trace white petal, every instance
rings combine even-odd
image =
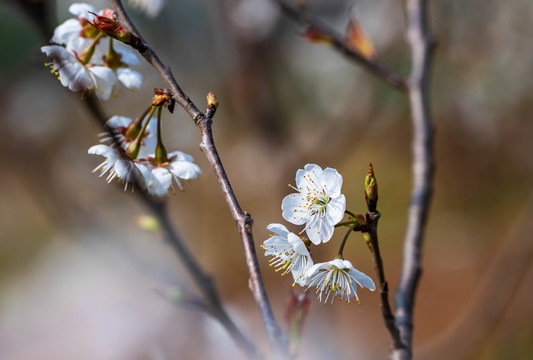
[[[114,169],[118,177],[122,180],[129,182],[134,182],[139,178],[139,174],[138,170],[134,165],[134,164],[131,160],[127,160],[119,159],[115,164]]]
[[[289,243],[297,254],[304,256],[310,256],[309,252],[308,252],[307,248],[301,238],[293,233],[289,233],[287,236],[287,239]]]
[[[324,262],[326,263],[319,263],[315,264],[308,269],[305,273],[305,276],[309,278],[311,278],[315,276],[320,270],[325,270],[330,268],[331,266],[329,262]]]
[[[105,100],[108,100],[112,94],[116,92],[117,79],[113,71],[109,68],[102,66],[94,66],[89,68],[89,70],[93,77],[93,79],[96,85],[95,92],[98,98]]]
[[[334,226],[325,217],[321,217],[320,214],[315,214],[311,220],[306,225],[305,230],[309,238],[313,244],[317,245],[323,242],[328,242],[331,238],[334,232]]]
[[[110,158],[118,158],[119,156],[119,152],[115,149],[106,145],[100,144],[98,145],[93,146],[88,150],[88,154],[92,154],[104,156]]]
[[[199,167],[195,164],[191,162],[185,161],[172,161],[169,167],[170,172],[175,176],[181,179],[188,180],[197,178],[201,171]]]
[[[134,65],[138,65],[140,64],[140,60],[137,54],[131,50],[120,47],[120,43],[115,42],[113,43],[118,45],[116,46],[115,47],[115,51],[120,54],[121,54],[121,59],[122,63],[123,63],[130,66]]]
[[[363,273],[353,268],[349,270],[349,275],[354,278],[354,279],[360,286],[370,290],[373,291],[376,289],[375,285],[373,281],[370,277]]]
[[[326,168],[320,176],[320,178],[322,185],[326,185],[327,193],[330,197],[337,197],[340,193],[343,181],[342,176],[334,169],[330,168]]]
[[[283,199],[281,207],[282,211],[282,215],[284,219],[293,224],[300,225],[306,223],[310,218],[309,211],[306,206],[306,200],[303,194],[297,193],[292,194],[288,195]]]
[[[190,155],[186,153],[179,151],[174,151],[170,153],[169,152],[168,157],[171,158],[175,157],[175,161],[185,161],[194,162],[194,158]]]
[[[69,19],[62,23],[61,25],[57,26],[54,32],[52,39],[50,40],[52,43],[59,44],[67,45],[69,44],[79,37],[79,34],[81,30],[81,25],[77,19]]]
[[[129,68],[120,68],[116,71],[118,79],[123,86],[130,90],[137,90],[141,87],[143,78],[140,73]]]
[[[113,116],[106,121],[106,125],[112,128],[124,127],[128,127],[131,123],[132,119],[127,117],[121,116]]]
[[[328,219],[332,225],[336,225],[338,223],[343,219],[346,208],[346,201],[345,196],[342,194],[336,198],[332,198],[327,205],[326,210]]]
[[[349,261],[341,259],[335,259],[330,261],[327,263],[331,266],[334,266],[339,269],[346,269],[353,268],[353,265]]]
[[[322,185],[319,178],[323,171],[321,167],[315,164],[306,164],[303,170],[302,169],[298,170],[296,176],[296,180],[297,188],[302,189],[300,190],[307,189],[313,190],[316,189],[322,191]]]
[[[167,169],[163,167],[157,167],[151,170],[153,175],[165,189],[165,191],[168,191],[172,184],[172,176],[168,169]]]
[[[273,224],[269,224],[266,228],[270,232],[276,235],[278,235],[286,238],[289,233],[288,229],[283,225],[278,223],[271,223]]]
[[[98,12],[96,8],[89,4],[85,3],[73,3],[68,9],[71,14],[76,15],[79,19],[80,17],[86,19],[91,20],[95,17],[92,15],[88,13],[90,12],[96,13]]]

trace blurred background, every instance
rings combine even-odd
[[[157,288],[197,291],[161,233],[139,229],[138,218],[149,213],[136,196],[115,183],[110,185],[90,172],[103,160],[87,154],[101,130],[76,95],[63,87],[45,66],[40,47],[47,44],[54,27],[72,16],[67,11],[70,1],[0,1],[0,178],[0,358],[7,360],[149,360],[239,358],[243,355],[216,321],[205,315],[181,308],[158,295]],[[295,232],[301,229],[282,220],[280,206],[298,169],[310,162],[337,169],[344,177],[343,191],[350,211],[364,213],[363,180],[371,161],[379,182],[380,240],[391,292],[395,291],[401,268],[402,248],[411,183],[411,127],[407,98],[329,47],[308,42],[301,35],[305,29],[288,19],[268,0],[166,1],[162,12],[154,18],[128,7],[141,33],[169,66],[185,92],[201,107],[208,91],[213,89],[220,103],[213,125],[215,141],[242,208],[253,215],[256,244],[263,275],[277,319],[284,324],[285,305],[292,292],[291,279],[273,272],[258,245],[268,237],[266,225],[279,221]],[[430,1],[431,27],[438,44],[433,63],[431,97],[436,133],[436,178],[424,252],[423,273],[416,300],[414,340],[417,359],[529,359],[533,346],[532,232],[533,124],[530,119],[533,108],[533,53],[529,36],[533,31],[533,2],[526,0]],[[179,150],[192,154],[204,173],[199,180],[185,183],[185,190],[168,198],[173,223],[206,270],[213,275],[229,313],[263,351],[268,352],[263,325],[248,286],[248,275],[238,234],[214,175],[199,148],[199,133],[190,118],[178,107],[173,115],[164,114],[164,140],[168,151]],[[301,342],[301,359],[386,359],[391,342],[382,321],[378,294],[360,290],[361,306],[338,301],[324,306],[310,292],[311,308]],[[401,3],[393,0],[320,1],[308,1],[315,14],[343,33],[353,7],[375,46],[380,61],[401,74],[409,73],[410,53],[404,37],[405,25]],[[106,115],[138,116],[150,101],[153,87],[165,87],[154,70],[144,63],[139,69],[146,76],[142,89],[133,93],[126,91],[102,105]],[[358,269],[375,278],[369,252],[360,234],[352,235],[344,254]],[[328,244],[313,248],[315,263],[335,257],[342,236],[340,230]],[[109,7],[106,1],[91,1],[98,8]]]

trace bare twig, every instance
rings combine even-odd
[[[377,226],[381,215],[377,210],[368,212],[368,218],[370,221],[370,231],[364,234],[373,256],[372,257],[376,273],[378,278],[381,301],[381,309],[385,325],[391,335],[393,342],[392,352],[393,351],[406,348],[405,347],[400,337],[400,333],[395,323],[395,319],[389,299],[388,288],[388,284],[385,278],[384,268],[379,246],[377,231]]]
[[[288,4],[286,0],[274,0],[282,9],[285,13],[296,21],[308,26],[316,32],[331,40],[333,46],[340,52],[358,63],[371,73],[386,82],[390,85],[402,91],[407,91],[408,86],[404,78],[390,70],[376,60],[369,60],[358,52],[348,46],[344,38],[326,24],[308,12],[304,6],[292,6]]]
[[[137,49],[140,53],[156,70],[171,90],[173,98],[179,103],[195,122],[201,132],[202,140],[200,146],[213,169],[223,192],[226,202],[237,225],[239,233],[245,252],[246,262],[249,270],[251,290],[259,307],[272,350],[278,358],[286,358],[288,353],[288,341],[275,320],[263,283],[255,250],[255,246],[252,231],[252,220],[250,215],[242,210],[233,191],[215,146],[211,128],[212,120],[210,116],[205,116],[182,90],[172,74],[171,69],[162,62],[151,48],[144,41]],[[119,22],[142,40],[124,9],[120,0],[109,0],[118,17]]]
[[[414,131],[412,144],[413,156],[413,183],[407,230],[404,243],[404,255],[402,272],[399,285],[396,294],[396,324],[400,331],[402,341],[406,347],[408,351],[397,351],[393,354],[393,358],[406,359],[412,357],[412,339],[414,298],[421,271],[421,261],[424,231],[432,193],[432,186],[434,166],[433,143],[433,126],[429,109],[429,73],[430,57],[433,46],[429,33],[427,14],[427,0],[406,0],[407,36],[412,54],[412,68],[408,86],[408,93],[411,110],[411,117]]]

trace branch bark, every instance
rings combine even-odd
[[[400,331],[402,341],[407,349],[393,352],[393,359],[410,359],[412,355],[413,310],[416,291],[421,272],[421,261],[424,231],[431,198],[434,167],[433,140],[433,126],[429,106],[429,85],[430,57],[433,46],[429,33],[427,10],[427,0],[406,0],[407,32],[407,37],[412,53],[412,68],[408,86],[408,92],[413,130],[412,150],[413,154],[413,185],[409,210],[407,231],[404,242],[403,268],[398,288],[396,294],[396,324]]]
[[[255,245],[252,233],[252,219],[250,215],[242,210],[232,188],[215,146],[211,128],[212,118],[203,114],[182,90],[172,74],[171,69],[162,62],[144,40],[137,49],[142,56],[155,68],[172,92],[172,96],[181,107],[188,113],[200,130],[202,138],[200,146],[213,169],[223,192],[225,200],[236,223],[244,250],[250,277],[250,287],[260,311],[272,351],[277,358],[288,358],[288,341],[275,320],[264,286],[255,250]],[[138,32],[125,11],[120,0],[109,0],[118,18],[119,22],[142,40],[142,36]]]
[[[393,341],[393,346],[391,351],[405,350],[405,347],[400,337],[400,332],[395,323],[395,319],[389,299],[388,284],[385,278],[384,268],[379,246],[377,231],[378,222],[381,216],[381,214],[377,211],[371,211],[367,214],[370,221],[370,231],[364,234],[373,256],[372,257],[377,277],[378,277],[379,289],[381,300],[381,307],[384,323],[390,334]]]

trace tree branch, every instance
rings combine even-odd
[[[137,49],[140,53],[156,70],[171,90],[173,98],[179,103],[195,122],[200,130],[202,139],[200,147],[213,169],[223,192],[225,200],[236,223],[243,246],[250,277],[251,290],[259,307],[271,348],[277,358],[288,358],[288,341],[275,320],[264,286],[255,250],[255,245],[252,233],[252,220],[249,214],[242,210],[236,198],[215,146],[211,129],[212,120],[210,116],[205,116],[182,90],[172,74],[171,69],[162,62],[151,48],[144,41]],[[141,39],[142,38],[135,28],[125,11],[120,0],[109,0],[120,23],[131,31]]]
[[[315,31],[331,40],[333,46],[340,52],[361,65],[372,74],[386,82],[393,87],[402,91],[407,91],[408,86],[404,78],[390,70],[376,60],[370,60],[365,57],[347,45],[343,37],[325,23],[308,12],[304,6],[292,6],[288,4],[286,0],[274,0],[282,9],[287,15],[296,21],[310,27]]]
[[[381,214],[377,211],[371,211],[367,214],[370,221],[370,231],[364,234],[371,252],[376,274],[378,278],[381,301],[381,307],[384,323],[392,338],[393,342],[393,346],[392,351],[403,349],[406,349],[400,337],[400,333],[395,323],[395,319],[389,299],[388,290],[388,284],[385,278],[384,268],[379,246],[377,231],[377,227]]]
[[[411,118],[414,132],[412,145],[413,157],[413,183],[407,229],[404,244],[404,255],[402,272],[399,285],[396,294],[396,324],[400,331],[402,341],[406,347],[406,351],[395,351],[392,358],[407,359],[412,358],[412,338],[414,298],[421,271],[421,261],[423,241],[423,236],[431,198],[434,167],[433,140],[433,127],[429,107],[429,86],[430,57],[433,46],[429,33],[427,15],[427,0],[406,0],[407,36],[412,54],[412,68],[408,86],[408,93],[411,111]]]

